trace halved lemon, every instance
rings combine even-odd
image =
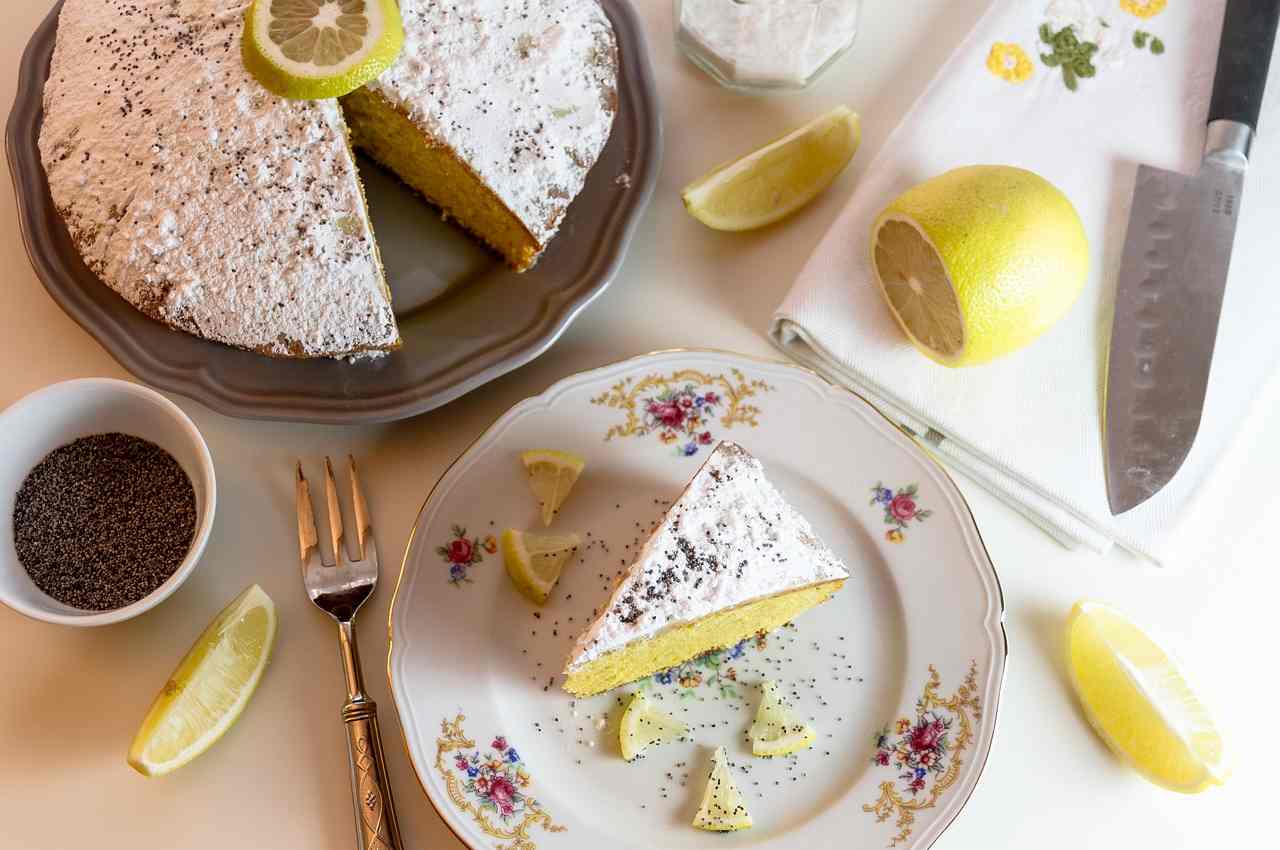
[[[547,535],[508,529],[501,534],[501,545],[506,569],[512,581],[525,596],[539,604],[545,603],[560,576],[564,566],[577,552],[581,541],[577,534],[557,535]]]
[[[1194,793],[1223,782],[1227,774],[1222,738],[1206,709],[1166,651],[1140,629],[1109,606],[1082,601],[1073,607],[1067,623],[1068,666],[1073,684],[1091,724],[1110,748],[1152,782],[1174,791]]]
[[[686,209],[694,218],[713,229],[729,231],[749,230],[775,222],[797,211],[826,189],[850,162],[860,144],[860,127],[858,115],[844,106],[838,106],[820,117],[746,156],[719,166],[685,187],[682,196]]]
[[[404,34],[398,4],[393,0],[255,0],[248,11],[242,45],[242,57],[249,72],[271,92],[289,99],[322,99],[343,96],[375,78],[394,63],[403,46]]]
[[[245,590],[215,617],[178,665],[150,707],[128,752],[128,763],[145,776],[160,776],[184,765],[206,751],[235,723],[255,690],[270,657],[277,625],[274,603],[256,583]]]
[[[521,460],[527,472],[531,489],[538,501],[544,526],[550,525],[585,467],[585,459],[567,452],[544,449],[527,450],[521,454]]]
[[[761,686],[762,698],[756,717],[748,732],[754,755],[768,757],[788,755],[811,746],[816,738],[816,731],[810,726],[802,722],[783,701],[777,683],[766,680]]]
[[[641,690],[635,694],[625,710],[620,723],[619,734],[620,751],[624,760],[631,761],[640,756],[650,747],[679,740],[688,734],[688,726],[655,706]]]
[[[725,748],[721,746],[714,751],[711,769],[701,805],[692,822],[693,827],[704,830],[723,832],[743,830],[753,827],[753,820],[746,806],[745,799],[733,781]]]
[[[955,169],[915,186],[892,202],[873,224],[870,247],[875,277],[895,319],[917,349],[943,366],[958,367],[983,363],[1027,345],[1063,317],[1084,288],[1089,268],[1089,247],[1084,228],[1072,204],[1062,192],[1036,173],[1014,167],[981,165]]]

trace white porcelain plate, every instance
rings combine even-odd
[[[976,785],[990,748],[1006,658],[1000,584],[959,490],[926,452],[859,398],[799,368],[724,353],[671,352],[645,356],[568,378],[508,411],[442,477],[425,503],[410,539],[390,615],[389,679],[414,769],[445,822],[469,847],[526,850],[730,847],[928,847],[956,816]],[[643,536],[721,438],[735,440],[761,459],[769,476],[851,568],[852,577],[833,599],[782,629],[605,695],[575,701],[561,689],[563,660],[575,634],[589,623]],[[588,542],[542,609],[521,598],[507,578],[495,540],[505,527],[537,529],[541,524],[517,456],[527,448],[558,448],[584,455],[587,468],[553,528],[581,533]],[[819,733],[815,747],[786,759],[754,759],[744,740],[763,678],[777,679]],[[631,765],[617,755],[617,724],[625,698],[640,687],[693,728],[693,742],[661,746]],[[726,837],[690,827],[703,790],[712,748],[726,745],[756,826]]]

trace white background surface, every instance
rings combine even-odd
[[[678,346],[707,346],[770,355],[763,331],[773,310],[870,157],[985,5],[984,0],[866,0],[860,42],[809,94],[760,101],[727,94],[673,52],[669,2],[642,0],[666,123],[666,153],[658,188],[618,280],[543,358],[439,411],[388,426],[342,428],[230,420],[176,396],[207,437],[219,475],[219,514],[204,560],[187,584],[159,608],[130,623],[88,631],[45,625],[0,608],[0,846],[17,848],[254,847],[342,848],[354,845],[344,737],[337,713],[342,697],[332,626],[301,594],[293,522],[292,461],[351,451],[361,460],[384,561],[384,587],[362,613],[362,647],[372,695],[377,699],[407,848],[459,848],[423,796],[407,764],[384,678],[386,607],[407,533],[427,490],[453,459],[504,409],[564,375],[645,351]],[[962,482],[1003,583],[1011,655],[995,745],[981,784],[938,848],[1251,847],[1269,842],[1276,744],[1272,643],[1280,517],[1273,481],[1280,470],[1280,409],[1268,402],[1261,415],[1242,423],[1245,439],[1217,476],[1198,540],[1174,569],[1159,572],[1116,554],[1104,558],[1064,550],[977,489]],[[1112,758],[1085,724],[1068,690],[1061,658],[1062,623],[1073,601],[1085,597],[1113,603],[1168,638],[1214,706],[1237,765],[1229,785],[1192,798],[1151,787]],[[240,723],[206,755],[170,778],[146,781],[124,765],[125,750],[150,700],[182,653],[216,611],[248,583],[257,581],[276,600],[282,624],[271,668]],[[828,195],[784,225],[753,234],[715,234],[685,217],[678,188],[711,166],[783,131],[840,101],[864,115],[864,151]],[[44,294],[23,253],[7,176],[0,191],[0,406],[53,381],[89,375],[128,376]],[[11,103],[20,51],[49,7],[45,0],[9,0],[0,29],[0,102]]]

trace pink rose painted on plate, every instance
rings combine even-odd
[[[914,483],[895,491],[878,482],[870,489],[873,495],[869,504],[883,508],[884,524],[891,526],[885,533],[885,539],[891,543],[902,543],[905,539],[904,531],[912,522],[919,523],[923,522],[932,514],[931,510],[921,509],[917,501],[918,485]]]
[[[482,538],[468,536],[467,528],[454,524],[451,528],[451,539],[445,544],[437,547],[436,552],[449,567],[448,581],[456,586],[473,581],[468,575],[468,569],[484,561],[484,552],[491,554],[497,552],[497,540],[492,534]]]
[[[915,517],[917,512],[916,502],[909,496],[904,494],[898,494],[892,500],[889,506],[889,510],[895,518],[904,521],[909,521]]]
[[[483,754],[478,750],[454,756],[454,766],[460,775],[462,788],[472,796],[480,807],[494,812],[504,821],[522,812],[531,805],[535,805],[522,789],[530,784],[530,776],[517,750],[511,746],[505,736],[499,735],[490,743],[490,752]]]

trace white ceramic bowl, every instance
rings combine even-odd
[[[149,610],[172,594],[193,571],[202,554],[212,526],[216,502],[215,474],[207,444],[191,420],[175,404],[149,388],[122,380],[90,378],[57,383],[27,395],[0,413],[0,538],[0,602],[25,615],[48,622],[78,626],[96,626],[122,621]],[[188,475],[195,490],[197,525],[189,552],[174,574],[147,596],[125,607],[102,612],[84,611],[63,604],[39,590],[18,560],[14,544],[13,517],[16,494],[31,469],[51,451],[86,435],[118,431],[148,440],[169,451]]]

